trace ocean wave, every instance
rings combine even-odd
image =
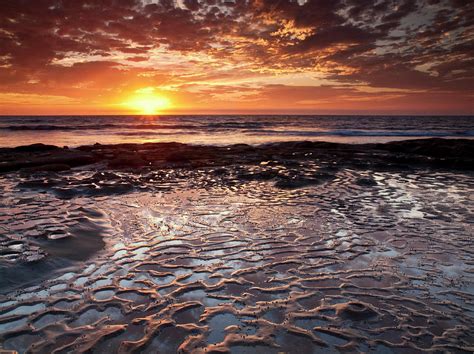
[[[192,130],[207,130],[211,131],[222,130],[233,130],[257,128],[260,128],[271,125],[266,123],[258,123],[217,123],[201,124],[197,123],[193,124],[115,124],[111,123],[105,124],[66,125],[29,125],[25,124],[0,126],[0,130],[21,131],[51,131],[55,130],[62,131],[89,130],[103,130],[112,129],[121,130],[125,129],[146,130],[161,130],[165,129],[176,130],[181,130],[185,129]]]
[[[274,137],[281,140],[286,137],[316,137],[395,137],[474,137],[474,117],[412,117],[358,116],[350,117],[298,116],[175,116],[148,118],[143,117],[119,116],[95,117],[97,116],[77,117],[57,116],[53,117],[0,117],[0,133],[8,137],[19,136],[23,133],[34,137],[35,132],[41,133],[44,138],[48,131],[67,132],[68,136],[75,135],[82,137],[86,135],[119,136],[185,135],[194,134],[212,137],[223,134],[249,136]]]
[[[120,126],[113,124],[101,124],[99,125],[68,125],[70,126],[62,125],[18,125],[0,126],[0,130],[23,131],[41,131],[60,130],[64,131],[85,130],[101,130],[115,128],[119,128]]]
[[[134,134],[150,134],[148,132],[155,130],[165,130],[193,132],[214,132],[231,131],[241,132],[248,135],[264,135],[311,136],[352,136],[379,137],[388,136],[401,137],[424,136],[431,137],[458,136],[464,136],[469,137],[474,136],[474,130],[441,130],[429,129],[425,130],[409,129],[400,130],[392,129],[381,130],[371,129],[344,129],[322,130],[296,130],[291,126],[284,126],[277,130],[263,128],[273,125],[266,122],[258,123],[259,122],[231,123],[228,122],[224,123],[192,124],[117,124],[110,123],[102,124],[68,125],[16,125],[0,126],[0,130],[17,131],[80,131],[84,130],[97,131],[114,130],[114,134],[121,134],[128,135],[130,131],[134,131]]]
[[[176,132],[170,132],[162,131],[158,132],[150,131],[122,131],[120,132],[114,132],[114,135],[119,136],[130,136],[141,137],[162,136],[176,136]],[[180,131],[179,134],[182,135],[189,135],[196,134],[196,131]]]
[[[252,135],[273,135],[296,136],[306,136],[310,137],[325,136],[330,136],[377,137],[440,137],[461,136],[470,137],[474,136],[474,130],[458,131],[418,131],[411,130],[397,131],[363,130],[339,130],[317,131],[288,131],[266,130],[249,130],[251,129],[243,131],[247,134]]]

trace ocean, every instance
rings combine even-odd
[[[350,143],[384,142],[417,138],[439,137],[462,138],[474,139],[474,116],[339,116],[307,115],[301,116],[287,115],[217,115],[181,116],[174,116],[0,116],[0,147],[9,147],[37,143],[51,144],[72,147],[97,143],[103,144],[153,142],[178,142],[192,144],[224,145],[241,143],[250,144],[259,144],[272,142],[305,140]]]

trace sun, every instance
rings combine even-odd
[[[169,99],[165,96],[159,95],[149,91],[139,90],[136,94],[129,99],[125,104],[128,108],[132,109],[137,112],[144,115],[153,115],[158,114],[166,109],[170,108],[171,104]]]

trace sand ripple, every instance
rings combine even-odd
[[[3,178],[0,217],[1,242],[0,267],[10,278],[2,280],[3,294],[0,298],[0,347],[30,353],[105,352],[213,352],[251,353],[360,351],[365,352],[470,352],[474,350],[473,309],[474,250],[472,244],[474,212],[473,179],[471,175],[436,172],[402,173],[346,170],[335,171],[308,163],[296,179],[291,170],[270,163],[251,168],[163,173],[136,176],[129,174],[98,175],[92,172],[70,172],[61,178],[54,174],[31,178]],[[34,272],[28,279],[14,279],[11,269]],[[11,291],[15,284],[24,290]]]

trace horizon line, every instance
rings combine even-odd
[[[416,117],[427,117],[431,116],[436,117],[474,117],[474,113],[467,114],[461,113],[452,113],[448,114],[444,113],[434,113],[430,114],[426,113],[423,114],[417,113],[410,114],[410,113],[397,114],[393,113],[354,113],[344,114],[328,113],[324,114],[320,113],[257,113],[254,114],[250,113],[197,113],[191,114],[187,113],[185,114],[158,114],[154,115],[136,114],[0,114],[0,118],[5,117],[88,117],[92,116],[103,117],[146,117],[151,118],[181,116],[332,116],[336,117],[341,116],[382,116],[405,117],[411,116]]]

